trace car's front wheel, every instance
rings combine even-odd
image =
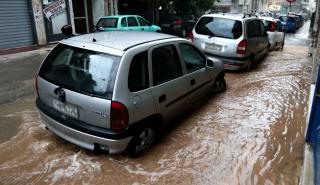
[[[227,86],[225,79],[223,76],[219,76],[215,81],[212,88],[213,93],[220,93],[225,91]]]
[[[127,148],[127,154],[132,157],[136,157],[139,154],[149,150],[153,145],[155,143],[156,137],[155,131],[153,128],[149,127],[145,127],[144,129],[134,136],[133,137],[130,142]]]

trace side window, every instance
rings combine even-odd
[[[276,31],[281,32],[282,32],[282,28],[281,23],[282,22],[278,21],[276,23]]]
[[[149,26],[149,22],[143,18],[141,17],[137,17],[138,20],[140,24],[140,26]]]
[[[247,23],[248,29],[248,38],[250,38],[259,37],[261,33],[260,29],[260,25],[258,21],[254,21],[254,20],[252,21],[248,21],[248,25]]]
[[[131,27],[138,26],[138,23],[135,17],[128,17],[128,26]]]
[[[127,22],[126,17],[125,17],[121,19],[121,27],[127,27]]]
[[[261,21],[257,21],[260,25],[260,35],[258,36],[264,36],[266,33],[266,29],[265,24]]]
[[[139,91],[145,89],[149,87],[149,82],[148,63],[148,55],[147,51],[139,53],[133,57],[130,67],[128,81],[128,86],[130,91],[134,92]]]
[[[202,68],[206,66],[206,60],[204,56],[193,46],[189,44],[179,44],[179,48],[183,56],[183,60],[184,60],[188,73],[190,73],[197,70]]]
[[[152,63],[153,81],[154,85],[156,85],[169,81],[178,77],[182,76],[182,71],[181,64],[176,48],[172,45],[167,45],[169,46],[164,46],[154,49],[152,53]]]

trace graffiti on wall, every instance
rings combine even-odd
[[[56,17],[61,14],[66,12],[66,5],[65,0],[57,0],[55,1],[54,1],[44,8],[43,11],[45,15],[48,20],[52,20],[55,16]]]

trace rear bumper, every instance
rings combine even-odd
[[[247,67],[250,59],[248,58],[250,57],[236,57],[238,58],[232,57],[226,57],[215,55],[208,53],[204,53],[208,56],[212,56],[215,57],[219,59],[223,62],[224,66],[224,69],[229,70],[239,70],[243,69]]]
[[[127,146],[131,140],[132,136],[122,137],[119,139],[111,139],[91,134],[92,133],[87,133],[68,126],[55,119],[50,116],[49,116],[43,111],[42,111],[37,102],[37,106],[40,114],[41,119],[48,129],[58,136],[62,138],[67,141],[86,149],[93,150],[97,148],[97,147],[101,149],[106,150],[111,154],[120,153],[126,150]]]
[[[58,136],[69,142],[79,146],[86,149],[93,150],[94,150],[97,145],[106,150],[111,154],[120,153],[124,151],[130,141],[131,137],[119,140],[113,140],[99,137],[84,133],[63,125],[49,117],[40,110],[39,110],[41,118],[43,122],[50,131],[51,131]]]

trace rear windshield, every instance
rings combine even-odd
[[[287,21],[287,17],[285,16],[283,16],[279,18],[282,22],[286,22]]]
[[[241,36],[243,31],[242,29],[242,25],[241,21],[224,18],[202,17],[199,21],[195,28],[196,33],[210,36],[226,38],[233,39],[237,39]]]
[[[39,76],[52,83],[67,89],[86,94],[105,98],[110,99],[112,98],[113,87],[117,69],[119,65],[120,57],[97,52],[79,48],[68,46],[63,44],[59,44],[48,56],[45,60],[39,72]]]
[[[116,28],[117,26],[118,18],[101,18],[97,24],[97,27],[112,28]]]

